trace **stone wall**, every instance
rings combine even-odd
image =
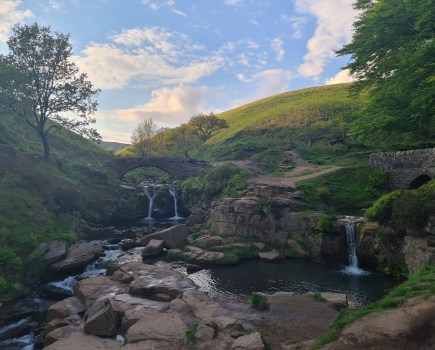
[[[420,176],[425,175],[431,178],[435,178],[435,148],[429,148],[431,149],[412,150],[408,151],[375,153],[371,154],[369,161],[371,167],[377,170],[385,170],[389,172],[389,184],[390,188],[399,189],[408,189],[414,180]]]

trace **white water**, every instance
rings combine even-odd
[[[149,200],[148,216],[144,219],[150,221],[154,220],[152,216],[153,206],[155,197],[157,196],[156,187],[154,186],[148,186],[146,187],[145,188],[145,193]],[[149,190],[151,187],[151,193],[150,195]]]
[[[354,275],[364,275],[369,273],[359,268],[358,267],[358,260],[356,252],[356,223],[347,223],[345,226],[346,233],[348,246],[349,262],[349,266],[345,268],[343,272],[347,274]]]
[[[73,293],[73,289],[77,281],[75,277],[76,276],[70,276],[61,281],[52,282],[48,283],[48,284],[68,291],[72,293]]]
[[[169,188],[168,190],[172,197],[173,197],[174,203],[174,216],[171,218],[169,219],[174,220],[178,220],[183,218],[178,215],[177,199],[176,196],[176,189],[174,188]]]

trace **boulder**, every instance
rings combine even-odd
[[[255,332],[248,335],[245,335],[240,337],[235,340],[232,346],[232,350],[264,350],[265,348],[264,344],[261,338],[261,336],[259,332]]]
[[[282,258],[281,254],[276,250],[274,248],[274,250],[267,252],[260,252],[258,255],[261,260],[269,262],[275,262],[281,260]]]
[[[66,241],[62,240],[57,240],[49,243],[47,252],[44,255],[43,259],[46,264],[51,264],[64,258],[66,254]]]
[[[48,333],[46,333],[44,340],[44,347],[46,347],[72,334],[73,333],[81,333],[81,328],[77,326],[71,325],[67,325],[62,327],[54,329],[54,330]],[[57,347],[54,348],[58,349]]]
[[[162,253],[165,243],[163,240],[151,239],[147,245],[143,250],[142,253],[142,257],[145,258],[149,257],[156,256]]]
[[[129,275],[129,273],[122,270],[123,269],[118,269],[120,270],[115,271],[111,277],[112,280],[127,284],[131,282],[134,278],[131,272]]]
[[[85,312],[85,307],[81,301],[76,297],[70,297],[54,304],[48,309],[47,316],[47,322],[50,322],[52,320],[65,318],[77,314]]]
[[[71,246],[68,250],[67,257],[63,260],[58,262],[51,265],[51,268],[57,271],[66,270],[84,267],[88,264],[98,256],[100,255],[100,251],[99,247],[93,244],[89,243],[76,243]]]
[[[72,291],[55,285],[49,284],[46,285],[42,287],[42,291],[46,297],[56,300],[60,300],[73,296],[73,295]]]
[[[84,324],[84,332],[88,334],[92,334],[102,336],[113,336],[117,334],[117,316],[114,310],[110,301],[106,298],[94,303],[86,312],[84,316],[85,323]]]
[[[134,247],[135,245],[135,240],[133,239],[123,239],[119,244],[123,250],[128,250]]]
[[[208,341],[212,340],[215,336],[215,329],[211,326],[207,324],[202,324],[200,323],[195,334],[195,337],[200,340],[204,341]]]
[[[117,281],[115,281],[106,276],[95,276],[80,281],[76,284],[75,288],[75,293],[78,297],[84,301],[86,307],[90,307],[97,299],[103,298],[109,296],[113,296],[117,294],[122,294],[126,293],[128,289],[128,285]]]
[[[169,343],[167,349],[175,349],[186,343],[186,336],[185,334],[187,327],[179,315],[159,312],[154,310],[144,310],[141,318],[132,326],[128,330],[126,334],[126,338],[130,344],[136,342],[150,340]]]
[[[54,344],[48,346],[43,349],[46,350],[78,350],[76,349],[85,350],[93,350],[97,349],[112,350],[118,350],[122,349],[122,344],[113,339],[103,338],[96,336],[92,335],[88,335],[81,332],[73,332],[68,335],[60,339]]]
[[[82,317],[77,314],[61,319],[56,319],[52,320],[46,324],[45,330],[46,334],[47,334],[58,328],[64,327],[69,325],[76,326],[80,326],[82,322]]]
[[[179,224],[163,230],[148,235],[138,240],[136,243],[141,246],[147,246],[149,242],[153,239],[162,240],[165,242],[165,247],[169,249],[176,248],[182,245],[187,238],[188,234],[188,230],[187,226],[183,224]]]

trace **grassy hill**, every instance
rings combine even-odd
[[[42,150],[39,139],[32,129],[26,125],[24,121],[7,113],[0,113],[0,120],[0,294],[8,290],[12,283],[23,275],[31,274],[39,266],[37,262],[25,259],[39,243],[50,240],[64,238],[71,240],[75,237],[79,220],[102,221],[107,220],[115,209],[115,192],[112,184],[117,182],[104,167],[104,163],[112,157],[109,152],[73,133],[63,130],[48,139],[51,146],[51,158],[49,164],[43,164],[41,160]]]

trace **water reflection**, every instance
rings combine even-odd
[[[278,291],[288,291],[297,293],[318,292],[333,292],[344,293],[348,295],[349,305],[353,307],[367,304],[382,298],[388,288],[392,286],[392,281],[380,275],[374,273],[366,275],[351,275],[343,274],[341,266],[327,264],[309,261],[286,261],[276,264],[270,264],[255,260],[245,261],[234,267],[215,267],[197,272],[188,276],[202,289],[212,296],[234,301],[247,300],[252,292],[260,292],[272,293]]]

